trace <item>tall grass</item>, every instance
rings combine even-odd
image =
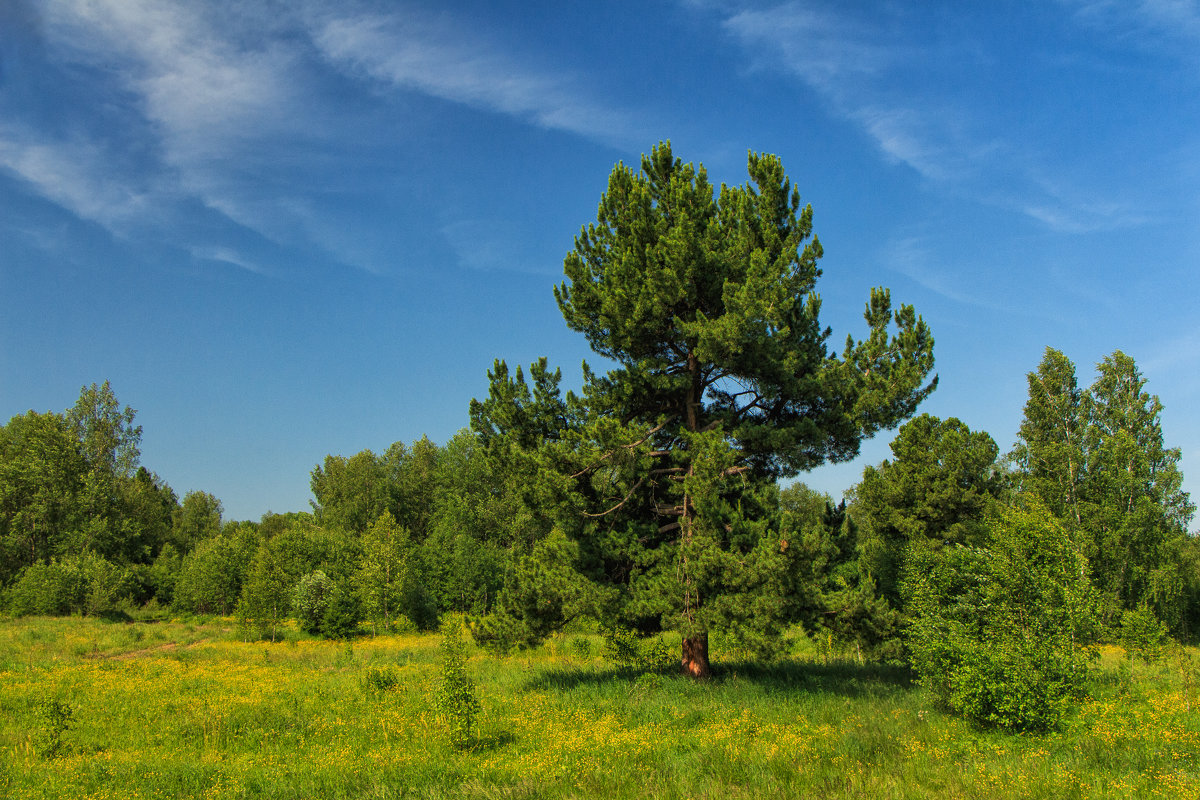
[[[1059,734],[1017,736],[979,730],[935,710],[903,669],[793,659],[770,667],[718,659],[718,676],[702,684],[658,672],[639,675],[611,668],[575,635],[555,640],[539,650],[497,660],[472,650],[466,665],[483,703],[476,744],[463,752],[452,746],[433,706],[440,670],[436,635],[362,638],[347,644],[309,639],[293,631],[280,643],[245,643],[230,622],[109,624],[91,620],[24,620],[0,623],[0,795],[14,798],[587,797],[643,798],[858,797],[865,798],[1200,797],[1200,717],[1184,708],[1178,679],[1168,668],[1137,666],[1131,678],[1120,672],[1121,651],[1107,651],[1095,693]],[[69,707],[70,727],[60,731],[57,751],[45,753],[47,709]]]

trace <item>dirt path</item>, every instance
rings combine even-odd
[[[106,660],[129,660],[156,654],[176,650],[181,646],[176,642],[169,642],[164,644],[125,652],[112,655],[97,656]],[[203,638],[190,643],[184,646],[184,649],[192,649],[208,641],[208,638]]]

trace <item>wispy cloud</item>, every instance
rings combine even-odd
[[[135,103],[160,164],[176,191],[195,198],[241,225],[264,232],[262,222],[230,188],[237,180],[230,166],[246,156],[247,145],[284,133],[294,135],[304,123],[299,94],[294,85],[295,44],[260,30],[246,42],[221,25],[214,6],[144,0],[67,0],[47,6],[45,26],[55,48],[67,58],[111,71]]]
[[[920,237],[909,237],[889,242],[881,255],[884,263],[890,268],[928,290],[953,301],[967,305],[982,305],[977,299],[953,284],[950,279],[932,266],[931,256]]]
[[[757,68],[782,67],[820,94],[836,113],[855,121],[889,158],[905,163],[926,177],[943,180],[953,176],[944,146],[935,140],[933,122],[923,113],[871,88],[904,59],[906,48],[887,39],[880,30],[825,8],[794,2],[765,9],[740,11],[726,18],[723,27],[743,45]]]
[[[83,139],[55,140],[16,126],[0,126],[0,166],[17,177],[38,194],[83,219],[97,223],[112,231],[120,230],[147,211],[149,189],[128,184],[102,167],[110,158],[101,144]]]
[[[255,274],[264,275],[269,273],[261,265],[247,258],[237,251],[227,247],[219,246],[206,246],[204,247],[193,247],[190,251],[193,256],[199,260],[214,261],[234,266]]]
[[[1152,350],[1149,358],[1143,360],[1141,367],[1148,374],[1177,375],[1187,375],[1200,376],[1200,333],[1187,332],[1160,343]],[[1193,380],[1191,385],[1199,385],[1200,381]]]
[[[463,27],[420,17],[412,13],[396,14],[361,13],[351,16],[335,12],[310,16],[312,40],[328,61],[351,73],[360,73],[388,86],[412,90],[473,108],[508,115],[545,128],[566,131],[603,142],[623,144],[640,136],[636,119],[631,113],[588,99],[586,90],[560,74],[526,65],[486,41],[463,31]]]
[[[956,303],[972,307],[1024,315],[1036,315],[1030,308],[1016,304],[1004,304],[979,293],[978,279],[976,275],[974,290],[964,285],[964,275],[972,274],[961,269],[949,271],[930,250],[924,237],[912,236],[889,241],[878,256],[881,263],[929,291]]]
[[[530,231],[524,230],[521,223],[513,220],[485,219],[456,220],[442,226],[440,232],[446,242],[455,253],[461,265],[467,268],[484,271],[498,271],[543,275],[558,275],[561,269],[561,262],[534,253],[530,244],[539,238]]]
[[[1104,28],[1123,38],[1135,37],[1140,38],[1152,37],[1157,45],[1164,37],[1192,43],[1200,42],[1200,5],[1194,0],[1059,0],[1066,6],[1075,10],[1077,18],[1088,25]],[[1195,59],[1198,55],[1193,51],[1190,56]]]
[[[329,222],[328,198],[386,196],[390,188],[365,180],[343,187],[343,169],[329,160],[360,164],[382,137],[384,108],[366,102],[353,108],[363,121],[350,136],[342,98],[328,87],[349,85],[364,96],[410,91],[604,143],[624,145],[645,139],[638,115],[596,99],[578,81],[501,42],[464,33],[470,27],[449,14],[431,15],[406,6],[296,0],[295,4],[244,3],[233,0],[60,0],[38,4],[38,32],[49,63],[81,78],[81,91],[95,98],[59,132],[48,132],[31,120],[0,126],[0,165],[46,199],[121,236],[158,218],[193,216],[196,203],[222,218],[284,247],[318,247],[338,261],[377,273],[383,241],[366,242],[340,222]],[[192,252],[215,252],[202,240],[179,244]],[[395,130],[389,123],[387,139],[394,142]]]
[[[978,94],[986,88],[930,80],[943,63],[959,63],[979,57],[970,43],[915,38],[913,31],[922,29],[900,11],[884,8],[868,18],[840,8],[799,1],[728,14],[723,28],[741,44],[754,67],[787,71],[816,93],[832,113],[856,124],[887,159],[906,165],[929,182],[983,202],[1011,209],[1063,234],[1139,225],[1146,220],[1119,203],[1097,202],[1086,192],[1069,190],[1069,181],[1056,175],[1049,155],[1040,153],[1025,131],[1004,118],[981,117]],[[1165,7],[1158,10],[1161,17],[1170,17],[1167,0],[1142,4]]]

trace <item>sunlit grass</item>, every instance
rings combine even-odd
[[[478,744],[464,753],[451,748],[431,703],[439,673],[435,636],[366,637],[347,643],[311,640],[290,632],[282,643],[243,642],[232,621],[135,623],[34,619],[0,623],[0,795],[17,798],[322,797],[849,797],[876,798],[957,797],[1200,797],[1200,717],[1186,710],[1178,679],[1168,668],[1137,666],[1131,682],[1119,674],[1120,651],[1105,652],[1095,697],[1084,703],[1063,732],[1045,736],[1016,736],[975,729],[932,708],[902,669],[794,660],[770,667],[725,661],[712,681],[698,683],[668,675],[629,675],[612,669],[569,635],[537,651],[497,660],[474,651],[468,664],[484,705]],[[50,758],[38,753],[39,708],[52,699],[70,704],[74,714],[60,753]],[[388,666],[400,680],[390,690],[378,691],[365,679],[368,669]]]

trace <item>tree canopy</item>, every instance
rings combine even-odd
[[[643,158],[640,172],[618,163],[601,198],[597,221],[584,227],[564,263],[565,281],[554,292],[568,326],[584,334],[595,352],[617,363],[603,376],[585,368],[585,433],[596,460],[579,471],[591,478],[597,514],[626,516],[618,546],[609,548],[609,567],[620,572],[640,613],[684,632],[684,668],[697,675],[707,673],[707,629],[739,618],[774,619],[784,613],[788,569],[786,551],[749,512],[769,480],[856,456],[862,440],[905,419],[934,388],[932,334],[910,305],[893,310],[887,289],[873,289],[864,316],[870,331],[864,340],[848,337],[840,356],[828,347],[831,330],[820,323],[821,301],[815,290],[822,248],[812,231],[812,215],[775,156],[749,153],[747,185],[713,188],[704,168],[681,162],[664,142]]]

